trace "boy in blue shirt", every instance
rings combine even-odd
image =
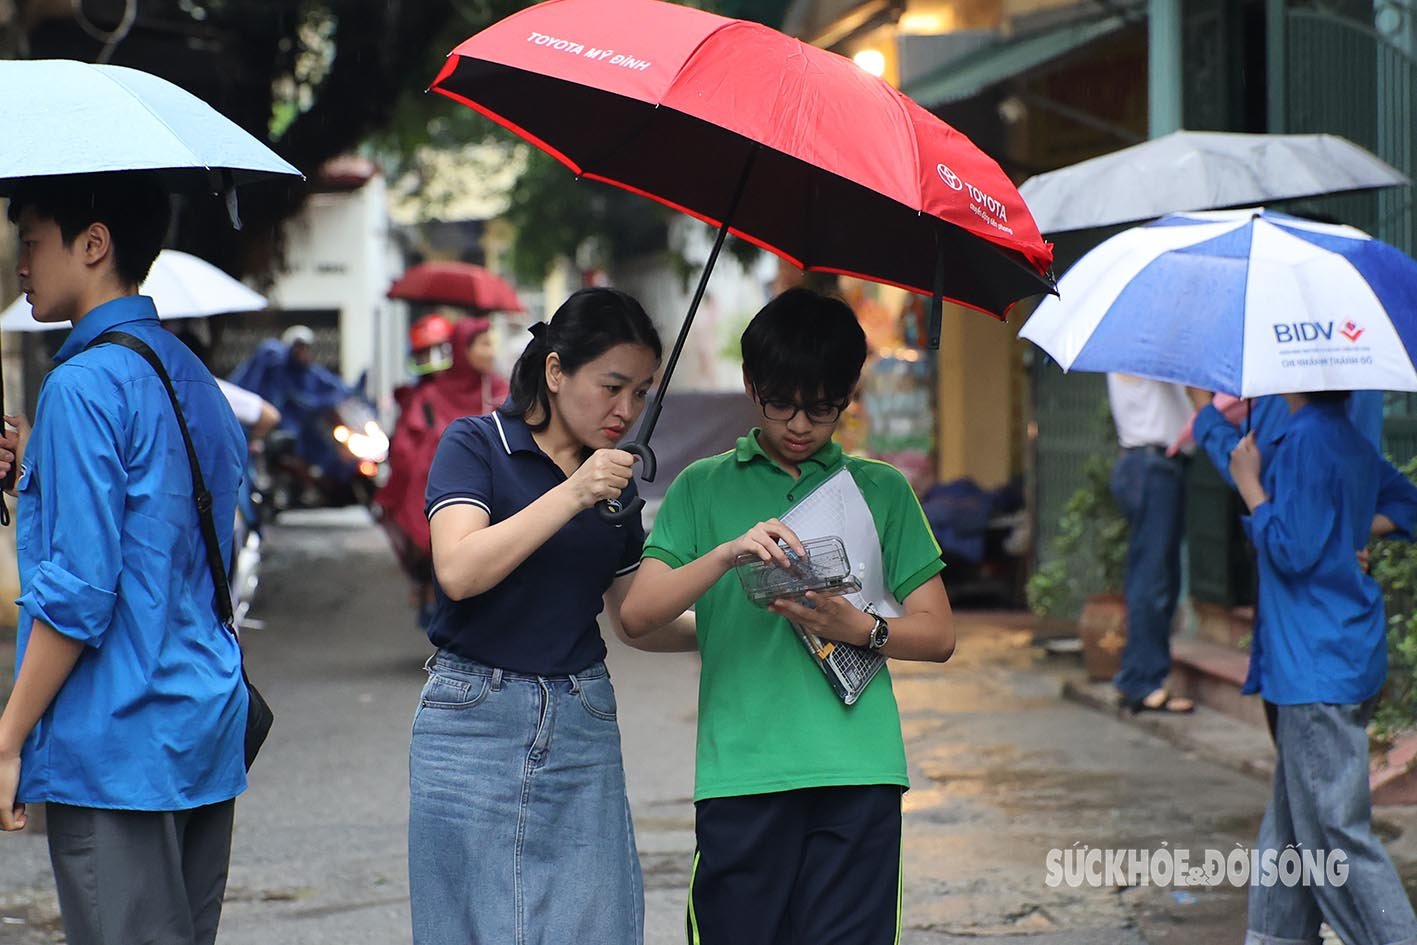
[[[1230,475],[1251,513],[1244,524],[1257,552],[1259,598],[1246,693],[1260,693],[1271,719],[1277,752],[1273,791],[1256,843],[1261,855],[1291,846],[1346,863],[1346,881],[1301,882],[1252,883],[1246,945],[1318,944],[1320,920],[1326,920],[1344,942],[1417,943],[1417,921],[1398,875],[1371,826],[1367,725],[1388,671],[1382,591],[1356,557],[1373,535],[1398,534],[1411,540],[1417,519],[1417,488],[1386,461],[1345,415],[1346,391],[1284,395],[1293,413],[1283,433],[1258,446],[1253,432],[1238,443],[1230,457]]]
[[[133,335],[155,352],[173,381],[205,480],[223,555],[229,562],[232,524],[246,450],[244,434],[211,374],[182,342],[160,325],[151,298],[136,294],[166,235],[171,206],[159,183],[143,173],[32,179],[11,194],[8,216],[20,228],[19,280],[39,322],[74,324],[43,387],[17,485],[17,541],[21,589],[16,683],[0,720],[0,830],[23,829],[26,803],[47,802],[49,846],[67,942],[73,945],[206,945],[215,939],[227,877],[235,796],[245,790],[244,741],[247,701],[237,640],[216,615],[212,577],[198,520],[188,455],[163,382],[140,355],[117,344],[90,345],[109,330]]]

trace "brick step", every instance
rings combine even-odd
[[[1237,649],[1199,640],[1177,640],[1172,643],[1173,680],[1177,690],[1191,696],[1200,704],[1263,730],[1267,728],[1263,704],[1257,696],[1245,696],[1240,693],[1248,671],[1248,654]],[[1386,751],[1373,757],[1370,769],[1370,784],[1374,806],[1417,804],[1417,732],[1400,736]]]
[[[1258,697],[1240,695],[1248,670],[1248,653],[1233,648],[1201,640],[1172,640],[1172,677],[1179,693],[1184,693],[1198,702],[1238,720],[1264,728],[1266,723],[1262,702]]]

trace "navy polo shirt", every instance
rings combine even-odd
[[[539,675],[565,675],[579,672],[607,655],[596,620],[603,606],[603,595],[615,579],[637,569],[645,535],[638,517],[620,527],[604,522],[592,508],[576,515],[495,587],[463,601],[452,601],[437,586],[437,609],[428,631],[431,642],[458,655],[499,669]],[[496,412],[486,416],[465,417],[452,422],[442,435],[428,478],[425,507],[429,518],[446,506],[473,504],[489,514],[492,525],[511,518],[567,478],[558,465],[537,446],[525,421]],[[622,501],[632,501],[636,493],[633,481],[622,494]]]

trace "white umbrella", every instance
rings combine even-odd
[[[1065,371],[1122,372],[1247,397],[1320,390],[1417,390],[1417,260],[1353,227],[1317,223],[1267,211],[1251,209],[1171,215],[1112,237],[1079,260],[1059,282],[1059,296],[1045,299],[1019,333],[1050,354]]]
[[[1180,131],[1029,179],[1018,189],[1044,234],[1144,221],[1170,213],[1251,206],[1298,198],[1407,185],[1411,183],[1401,172],[1347,139],[1332,135],[1275,135]]]
[[[153,298],[162,320],[202,317],[263,309],[267,304],[266,298],[206,261],[186,253],[168,249],[159,254],[147,278],[140,287],[140,292]],[[0,314],[0,330],[20,332],[43,331],[69,328],[70,322],[44,323],[34,320],[30,304],[21,296]]]

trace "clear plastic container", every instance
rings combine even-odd
[[[747,596],[757,606],[765,608],[774,600],[784,597],[805,605],[808,590],[824,596],[837,596],[859,592],[861,586],[859,580],[852,574],[844,543],[839,537],[830,536],[802,541],[806,556],[799,556],[786,546],[782,546],[792,564],[791,569],[785,569],[772,562],[766,562],[751,554],[740,555],[735,561],[735,570]]]

